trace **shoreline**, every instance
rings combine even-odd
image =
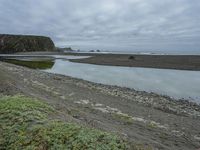
[[[36,58],[37,61],[39,55],[43,61],[43,58],[45,61],[45,58],[54,60],[58,57],[52,57],[53,55],[62,56],[73,56],[77,57],[78,56],[82,56],[82,57],[86,56],[84,52],[84,55],[81,54],[83,53],[73,53],[71,52],[66,54],[62,53],[54,52],[26,52],[22,53],[16,53],[16,55],[11,55],[8,57],[15,58],[15,56],[19,55],[19,57],[30,57]],[[80,58],[72,59],[70,58],[67,60],[76,63],[78,63],[100,65],[105,65],[103,64],[99,64],[98,62],[99,60],[97,59],[95,63],[86,62],[89,60],[90,62],[90,59],[95,59],[98,57],[110,57],[109,54],[105,54],[97,55],[93,53],[91,53],[91,55],[88,53],[87,52],[88,57],[84,58]],[[176,97],[170,96],[166,94],[157,93],[153,91],[149,90],[151,91],[138,90],[133,87],[131,87],[132,90],[137,91],[149,93],[153,93],[164,97],[168,97],[176,101],[186,101],[198,104],[199,105],[200,103],[197,102],[198,99],[193,99],[190,97],[186,98],[182,97]],[[176,70],[195,71],[199,71],[197,70],[183,69],[165,68],[161,68],[153,66],[152,67],[148,67],[142,66],[143,67],[138,66],[134,66],[134,68],[144,68],[157,69]],[[107,64],[104,66],[114,66],[127,67],[131,67],[133,66],[121,65],[116,65],[114,61],[113,65]],[[129,89],[129,87],[123,87],[115,85],[111,85],[111,86],[115,86],[119,88],[125,88]],[[128,55],[126,54],[120,54],[121,57],[121,55],[128,57]],[[115,57],[119,55],[119,54],[110,54],[113,55]],[[136,55],[139,57],[143,57],[144,55]],[[147,57],[154,56],[152,55],[146,55]],[[177,55],[172,55],[173,57],[177,57]],[[191,57],[191,55],[187,55],[186,57]],[[159,58],[162,55],[158,55]],[[96,84],[100,84],[102,83],[98,83]],[[83,79],[78,78],[81,80]],[[196,57],[198,57],[197,55]]]
[[[42,52],[26,52],[16,53],[13,55],[26,55],[29,57],[34,56],[34,55],[38,57],[40,55],[48,55],[49,58],[52,55],[63,55],[84,56],[90,56],[92,57],[81,59],[77,59],[69,60],[72,62],[83,63],[99,65],[113,66],[136,67],[146,68],[165,69],[185,70],[194,71],[200,71],[200,55],[159,55],[139,54],[122,54],[92,53],[86,53],[66,52],[68,53],[60,52],[44,52],[40,51]]]
[[[66,78],[66,77],[71,79],[75,81],[76,82],[80,81],[81,82],[86,85],[90,87],[90,86],[93,87],[93,86],[97,87],[101,87],[106,89],[107,90],[109,91],[106,92],[110,92],[109,90],[113,90],[117,91],[123,95],[124,94],[128,92],[131,93],[131,92],[143,95],[152,96],[158,97],[165,98],[170,101],[179,103],[180,104],[184,104],[195,105],[200,107],[200,103],[196,102],[195,101],[188,98],[176,98],[168,95],[156,93],[154,92],[150,92],[142,90],[137,90],[133,88],[126,87],[115,85],[111,85],[100,83],[98,83],[86,80],[79,78],[73,77],[68,75],[64,75],[55,73],[51,73],[43,71],[42,72],[49,74],[55,75],[56,76],[60,76],[62,78]],[[154,68],[157,69],[159,68]],[[75,58],[74,60],[76,60]],[[119,96],[118,94],[117,96]]]
[[[69,116],[67,117],[62,116],[61,119],[79,123],[94,128],[115,133],[126,138],[133,144],[139,143],[143,145],[148,145],[154,148],[185,150],[190,149],[192,150],[200,147],[200,142],[199,138],[200,130],[200,106],[195,103],[186,101],[176,101],[166,96],[162,96],[157,94],[138,91],[128,88],[121,88],[121,87],[105,85],[91,82],[62,75],[48,73],[2,62],[0,62],[0,90],[2,95],[13,95],[21,93],[27,96],[39,99],[48,103],[62,114],[66,114]]]
[[[135,67],[153,68],[162,69],[168,69],[183,70],[200,71],[200,55],[152,55],[148,55],[140,54],[142,55],[130,54],[88,54],[90,53],[81,54],[71,53],[78,56],[79,55],[84,55],[93,56],[85,59],[81,59],[71,60],[72,62],[83,63],[101,65],[116,66]],[[67,54],[68,56],[70,53]]]

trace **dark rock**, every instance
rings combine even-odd
[[[129,56],[130,61],[131,60],[134,60],[136,58],[133,56]]]

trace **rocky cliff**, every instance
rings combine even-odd
[[[54,51],[55,49],[54,43],[53,42],[49,37],[39,36],[20,35],[14,35],[0,34],[0,53],[11,53],[22,52],[39,51]]]

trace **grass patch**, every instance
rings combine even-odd
[[[113,118],[117,119],[128,125],[130,125],[134,122],[133,121],[132,117],[126,114],[123,114],[119,113],[121,114],[115,113],[112,114]]]
[[[152,128],[156,128],[157,126],[155,123],[151,122],[147,124],[147,127]]]
[[[17,65],[23,66],[34,69],[47,69],[52,68],[52,67],[54,64],[54,62],[49,60],[39,61],[28,61],[22,60],[10,59],[6,59],[2,61],[10,63]]]
[[[48,115],[55,112],[53,108],[46,104],[37,100],[32,99],[22,96],[18,96],[8,97],[10,96],[0,98],[0,149],[25,149],[30,150],[35,149],[39,150],[54,149],[84,150],[88,149],[111,150],[128,149],[126,143],[118,137],[112,134],[106,133],[101,131],[80,126],[76,124],[61,122],[62,121],[50,120],[48,119]]]

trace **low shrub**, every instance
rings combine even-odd
[[[8,96],[0,98],[0,149],[14,149],[18,150],[25,149],[30,150],[34,149],[41,150],[52,149],[81,150],[92,149],[99,150],[121,150],[129,149],[125,141],[120,139],[118,136],[112,134],[89,128],[81,126],[76,124],[53,120],[49,120],[48,116],[52,113],[55,113],[55,110],[50,106],[40,101],[19,95],[12,97]]]

